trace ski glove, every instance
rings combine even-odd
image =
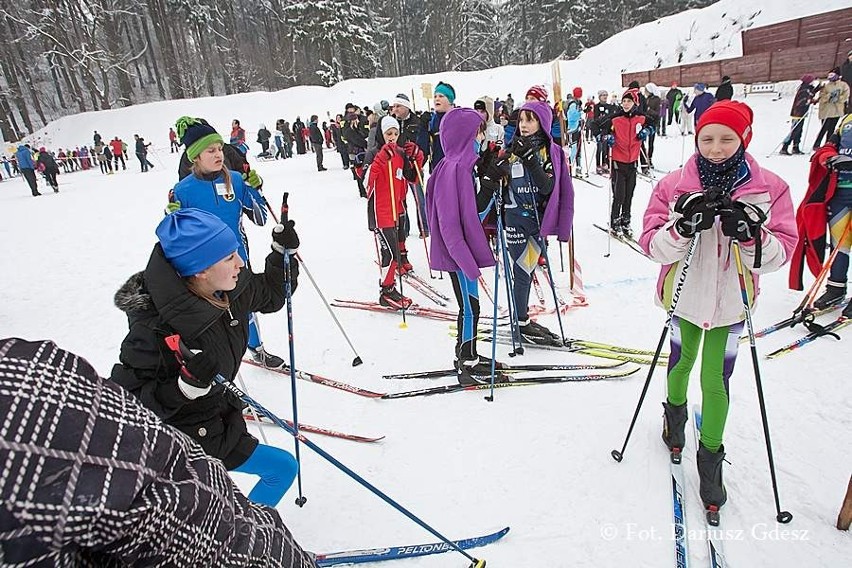
[[[263,181],[261,177],[253,168],[247,172],[243,174],[243,178],[246,184],[256,189],[260,189],[263,185]]]
[[[165,210],[166,215],[173,213],[181,209],[181,202],[179,201],[175,201],[173,202],[169,202],[166,207]]]
[[[719,208],[719,214],[722,231],[725,236],[736,239],[740,242],[746,242],[751,241],[759,237],[760,229],[766,217],[762,210],[755,206],[749,203],[734,201],[727,207]]]
[[[530,137],[520,136],[514,140],[510,149],[510,152],[519,158],[525,163],[531,161],[534,157],[538,149],[534,144]]]
[[[717,212],[717,203],[708,201],[707,196],[702,192],[690,192],[680,196],[674,206],[674,211],[682,216],[674,225],[676,231],[685,238],[692,238],[696,234],[713,226]]]
[[[212,384],[214,378],[218,372],[218,362],[216,357],[212,351],[201,351],[183,362],[179,372],[180,376],[178,381],[178,385],[182,393],[188,398],[193,400],[202,396],[208,393]]]
[[[636,140],[643,141],[647,139],[651,132],[651,130],[649,127],[645,127],[638,132],[636,136]]]
[[[838,154],[830,157],[825,160],[825,165],[829,170],[836,171],[848,171],[852,170],[852,156],[842,155]]]
[[[417,144],[413,142],[406,142],[403,147],[405,153],[409,160],[417,162],[419,164],[423,164],[423,152]]]
[[[273,241],[271,246],[273,250],[283,255],[286,254],[293,255],[299,247],[300,243],[299,237],[294,228],[295,223],[292,219],[283,224],[279,224],[274,227],[272,235]]]
[[[611,134],[602,137],[603,142],[610,148],[614,146],[615,144],[615,136]]]

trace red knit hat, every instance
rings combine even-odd
[[[575,87],[572,92],[574,98],[577,99],[582,99],[583,93],[582,88],[580,87]]]
[[[548,94],[546,88],[542,85],[534,85],[527,90],[525,98],[532,97],[536,100],[542,102],[547,102]]]
[[[626,97],[633,101],[634,104],[639,104],[638,89],[631,88],[631,89],[626,90],[623,94],[621,98],[622,102]]]
[[[715,103],[708,108],[702,115],[696,127],[696,143],[701,129],[708,124],[721,124],[730,128],[736,132],[740,139],[745,149],[747,149],[752,136],[753,111],[747,104],[736,101],[728,100],[724,100]]]

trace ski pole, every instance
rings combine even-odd
[[[249,407],[250,414],[255,421],[264,444],[269,445],[266,435],[265,430],[255,409],[251,407]],[[248,392],[246,385],[241,375],[241,373],[237,372],[236,379],[239,383],[240,387],[244,392]]]
[[[510,328],[512,337],[512,351],[508,356],[513,357],[519,355],[523,355],[524,351],[522,344],[518,320],[517,319],[517,306],[515,302],[511,259],[508,252],[505,234],[505,229],[500,222],[498,228],[503,228],[501,235],[501,247],[502,261],[507,290],[507,299],[508,303]]]
[[[285,251],[284,260],[284,269],[286,304],[286,310],[288,333],[289,356],[290,362],[289,367],[291,382],[291,397],[292,401],[295,456],[298,466],[297,479],[298,496],[294,503],[301,508],[307,501],[303,494],[302,487],[299,426],[297,392],[293,312],[292,311],[292,274],[289,261],[290,251]],[[281,223],[287,223],[289,214],[288,199],[289,193],[284,191],[281,208]]]
[[[358,353],[348,335],[326,298],[301,255],[297,251],[295,255],[301,266],[301,270],[303,270],[322,301],[324,305],[331,317],[355,356],[352,363],[353,367],[363,364],[362,359]],[[279,223],[278,218],[274,211],[266,200],[264,200],[268,210],[277,224]]]
[[[680,277],[674,290],[670,307],[667,313],[667,318],[654,355],[651,362],[646,380],[632,418],[628,431],[620,451],[618,450],[612,450],[611,455],[616,462],[621,462],[646,395],[655,369],[663,347],[687,274],[688,270],[698,244],[700,233],[696,233],[691,242],[683,261],[683,266]]]
[[[616,178],[616,173],[612,166],[612,157],[609,155],[610,186],[610,192],[608,192],[608,199],[607,214],[609,217],[609,221],[608,225],[610,229],[607,236],[607,248],[604,257],[609,258],[611,254],[612,231],[615,229],[612,225],[613,214],[612,210],[613,206],[613,194],[615,190]]]
[[[559,302],[557,296],[554,277],[553,277],[547,252],[547,243],[546,238],[542,238],[542,249],[545,260],[545,265],[553,297],[554,304],[556,309],[556,314],[559,326],[561,339],[563,345],[568,344],[564,333],[564,329],[561,317],[561,311]]]
[[[733,248],[737,271],[749,338],[750,348],[756,385],[763,429],[776,510],[776,520],[780,523],[789,523],[792,519],[792,514],[787,511],[781,511],[780,501],[767,416],[757,352],[749,298],[745,280],[744,270],[738,241],[733,240]],[[762,238],[758,233],[757,238]]]
[[[563,249],[563,245],[562,241],[559,241],[558,246],[559,250],[560,266],[560,272],[564,272],[564,260]]]
[[[388,179],[390,190],[392,213],[394,220],[394,225],[396,241],[396,249],[397,271],[399,275],[400,294],[404,300],[401,301],[402,311],[402,321],[399,326],[402,329],[407,329],[405,300],[402,274],[400,270],[401,268],[401,252],[399,240],[399,222],[397,215],[395,195],[394,178],[392,168],[391,157],[388,160]]]
[[[420,221],[420,226],[425,228],[427,224],[426,218],[421,217],[421,205],[416,188],[413,192],[415,198],[415,202],[417,207],[418,217]],[[426,238],[425,236],[421,238],[423,244],[431,279],[436,279],[432,270],[430,257],[428,247],[426,242]],[[423,181],[422,170],[419,164],[414,160],[417,175],[420,188],[424,189],[424,197],[425,195],[425,185]]]
[[[312,441],[299,434],[296,428],[292,427],[279,417],[267,409],[220,374],[216,374],[214,380],[232,394],[264,416],[291,435],[297,438],[301,437],[304,444],[331,464],[401,513],[468,559],[472,561],[472,568],[485,567],[485,561],[476,559],[411,512]],[[173,335],[166,338],[167,343],[172,350],[177,350],[184,356],[190,356],[191,354],[178,335]]]

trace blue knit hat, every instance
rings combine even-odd
[[[211,125],[206,120],[187,116],[182,116],[176,122],[176,132],[186,150],[187,157],[190,161],[194,161],[204,150],[214,143],[224,143],[223,139]]]
[[[444,82],[439,82],[435,88],[434,91],[435,94],[441,94],[445,96],[448,100],[450,104],[453,104],[455,99],[456,95],[454,88],[449,84]]]
[[[155,231],[166,258],[182,277],[186,277],[196,275],[225,258],[238,249],[238,242],[234,231],[215,215],[203,210],[192,208],[179,210],[166,216],[160,223]]]

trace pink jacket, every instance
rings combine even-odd
[[[723,235],[718,217],[715,226],[700,233],[700,240],[685,280],[675,314],[705,329],[731,325],[745,319],[735,261],[730,238]],[[762,230],[762,267],[753,269],[755,249],[754,242],[741,243],[741,249],[744,267],[747,272],[746,285],[753,304],[759,291],[758,274],[776,271],[787,262],[797,241],[797,228],[788,185],[774,173],[760,167],[750,155],[745,155],[751,170],[751,180],[733,192],[733,200],[748,202],[761,208],[768,215]],[[668,310],[676,283],[680,279],[681,265],[691,240],[681,237],[673,227],[682,216],[672,210],[676,201],[682,193],[702,190],[698,173],[696,154],[682,168],[667,175],[655,187],[644,216],[644,227],[639,243],[652,259],[663,264],[657,284],[656,296],[657,304]]]

